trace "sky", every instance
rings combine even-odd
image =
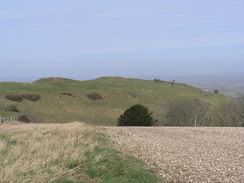
[[[244,72],[244,0],[153,0],[91,0],[87,1],[79,0],[44,0],[40,1],[26,0],[0,0],[0,80],[8,79],[35,78],[56,76],[80,79],[89,79],[104,76],[113,76],[136,77],[150,76],[223,74]]]

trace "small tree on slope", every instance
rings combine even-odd
[[[152,126],[154,122],[151,111],[150,113],[148,109],[148,108],[139,104],[138,104],[130,107],[129,109],[125,110],[124,114],[121,115],[118,120],[118,126]]]

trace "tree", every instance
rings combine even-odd
[[[240,101],[240,103],[235,101],[230,101],[223,103],[214,110],[216,111],[213,111],[213,120],[215,123],[211,125],[218,126],[242,126],[243,120],[244,122],[244,117],[243,113],[244,111],[244,107]]]
[[[182,100],[177,100],[170,103],[167,112],[166,111],[165,121],[164,125],[171,126],[201,126],[205,125],[206,115],[209,109],[209,105],[205,103],[196,99],[180,99]]]
[[[219,92],[218,88],[217,90],[216,88],[214,91],[215,94],[218,94]]]
[[[119,117],[118,122],[118,126],[152,126],[154,122],[151,111],[150,113],[148,109],[148,108],[139,104],[131,106],[129,109],[128,109]]]
[[[160,79],[155,78],[154,81],[156,84],[160,82]]]

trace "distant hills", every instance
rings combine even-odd
[[[81,81],[63,78],[57,78],[42,78],[32,83],[10,82],[0,82],[0,115],[4,116],[11,115],[26,114],[34,117],[37,121],[49,123],[54,122],[82,121],[90,124],[103,125],[115,125],[118,118],[124,111],[124,110],[132,105],[139,103],[148,106],[153,113],[156,119],[160,119],[163,114],[168,103],[173,100],[180,99],[198,99],[206,102],[212,105],[216,105],[228,99],[224,95],[207,92],[189,85],[177,83],[165,82],[156,83],[152,80],[133,79],[118,77],[104,77],[93,80]],[[22,95],[25,94],[37,94],[41,96],[41,99],[35,102],[24,99],[20,102],[14,102],[6,99],[5,95]],[[4,110],[11,105],[15,105],[19,109],[19,113]]]
[[[235,97],[242,95],[244,95],[244,73],[235,73],[237,74],[209,75],[186,75],[166,76],[159,76],[160,79],[168,81],[176,80],[178,82],[182,83],[186,83],[199,88],[207,90],[212,92],[216,89],[217,89],[222,93],[228,96]],[[152,77],[143,77],[148,79],[154,78]]]

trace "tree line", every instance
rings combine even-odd
[[[135,105],[126,110],[124,114],[122,114],[118,120],[118,126],[151,126],[155,125],[164,126],[210,126],[233,127],[244,127],[244,97],[236,99],[227,101],[219,105],[215,106],[209,104],[209,103],[195,99],[181,99],[175,100],[169,103],[165,112],[163,119],[159,120],[154,120],[152,114],[147,107],[140,105]]]
[[[244,126],[244,99],[238,100],[233,100],[227,101],[217,106],[213,106],[208,103],[195,99],[196,100],[190,99],[186,99],[184,100],[180,100],[174,101],[170,103],[166,112],[165,116],[160,125],[173,126]]]

